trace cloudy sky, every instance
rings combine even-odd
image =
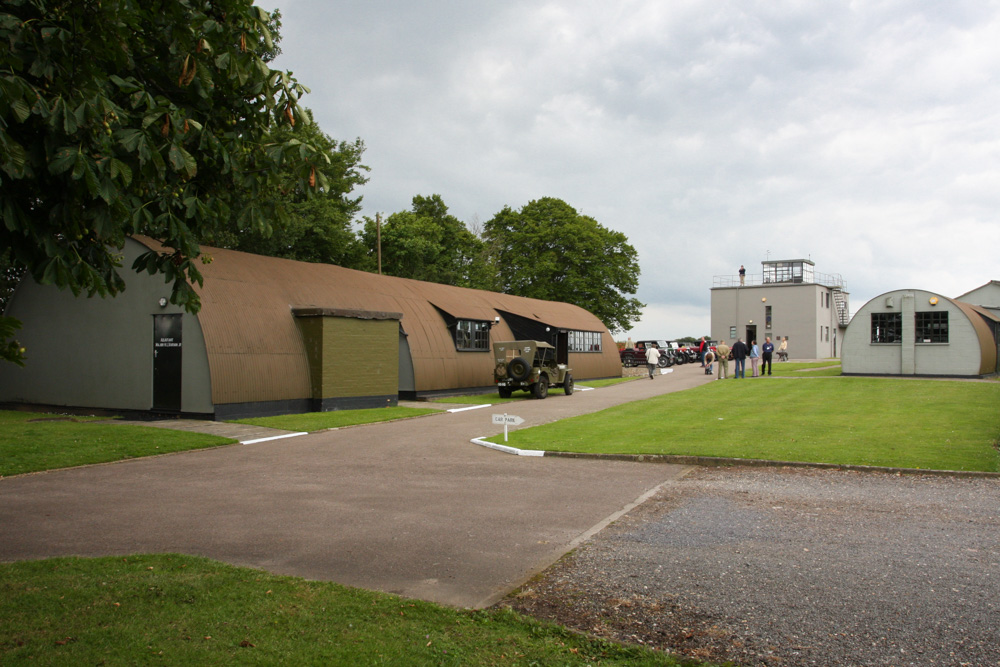
[[[363,139],[371,181],[362,188],[364,216],[410,209],[412,196],[440,194],[454,215],[471,226],[484,222],[506,205],[516,209],[539,197],[556,196],[610,229],[624,232],[640,253],[640,300],[648,305],[633,338],[707,335],[713,277],[735,275],[740,263],[759,275],[763,259],[813,259],[817,273],[841,274],[851,295],[852,313],[877,294],[897,288],[922,288],[953,297],[1000,277],[1000,3],[994,0],[880,0],[864,1],[746,0],[490,1],[258,0],[259,7],[282,10],[282,54],[271,66],[290,71],[312,91],[304,100],[324,132],[337,139]]]

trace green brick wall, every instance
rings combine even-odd
[[[299,318],[309,360],[313,399],[320,399],[396,395],[398,391],[399,322],[393,319],[366,319],[330,316],[317,316]]]

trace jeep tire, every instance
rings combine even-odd
[[[547,375],[542,374],[534,385],[532,385],[532,394],[535,399],[545,399],[548,394],[549,384]]]
[[[573,394],[574,390],[574,382],[571,374],[567,372],[565,378],[563,385],[564,391],[567,396]]]
[[[525,358],[521,357],[516,357],[507,364],[507,371],[511,379],[519,382],[527,379],[531,373],[531,366]]]

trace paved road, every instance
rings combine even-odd
[[[0,479],[0,561],[66,555],[94,556],[152,552],[181,552],[313,579],[326,580],[464,607],[485,607],[567,552],[577,542],[687,470],[682,466],[512,456],[470,444],[471,437],[496,434],[488,408],[154,458]],[[674,373],[565,397],[556,389],[546,401],[526,401],[515,408],[527,427],[709,382],[698,366],[675,367]]]

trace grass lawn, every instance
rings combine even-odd
[[[508,445],[524,449],[621,454],[674,454],[951,470],[1000,471],[1000,386],[996,383],[897,379],[849,378],[773,378],[719,381],[696,388],[537,427],[510,431]],[[502,435],[489,439],[500,443]]]
[[[395,406],[395,407],[306,413],[234,420],[232,422],[285,430],[313,432],[327,429],[386,421],[419,416],[441,411],[434,408],[412,408]]]
[[[149,427],[95,423],[96,418],[78,417],[28,412],[0,411],[0,477],[44,470],[107,462],[173,452],[197,449],[233,443],[234,440],[215,436]]]
[[[67,558],[0,564],[0,665],[129,665],[157,663],[195,665],[531,665],[600,665],[675,666],[681,664],[663,653],[582,637],[561,627],[520,616],[510,611],[465,611],[329,583],[301,580],[188,556],[166,554],[89,559]]]

